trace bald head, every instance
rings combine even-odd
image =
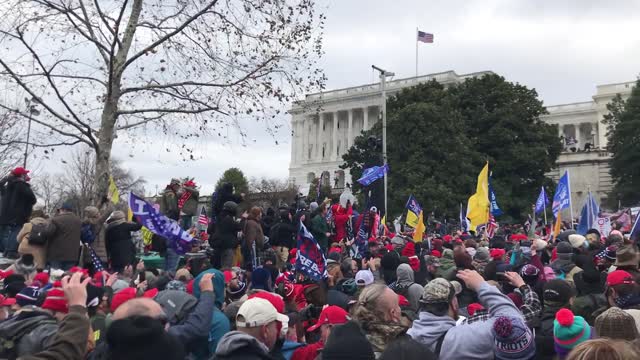
[[[117,320],[135,316],[147,316],[153,318],[158,318],[164,314],[163,310],[159,304],[153,300],[148,298],[138,298],[127,301],[119,306],[113,314],[112,319]]]

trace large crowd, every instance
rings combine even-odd
[[[638,247],[629,236],[616,229],[605,235],[592,228],[583,236],[569,226],[556,237],[543,225],[525,232],[521,226],[501,227],[493,237],[461,231],[427,231],[420,240],[391,226],[367,226],[374,222],[374,211],[358,211],[350,201],[299,202],[270,210],[250,205],[226,183],[213,198],[210,225],[193,243],[193,251],[181,257],[169,240],[156,235],[145,250],[138,250],[135,233],[143,226],[104,199],[97,206],[78,209],[65,202],[50,219],[36,204],[27,169],[17,168],[0,181],[0,252],[16,261],[0,273],[0,359],[278,359],[297,360],[330,359],[581,359],[640,359],[640,279]],[[199,194],[192,180],[184,181],[172,180],[159,199],[160,212],[191,230]],[[316,281],[299,269],[298,246],[301,230],[308,229],[321,252],[326,276]],[[162,266],[152,266],[139,259],[148,250],[160,251],[165,261]],[[353,251],[354,235],[366,228],[366,251]]]

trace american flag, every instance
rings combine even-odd
[[[198,218],[198,224],[201,224],[207,226],[209,221],[207,215],[205,207],[203,206],[201,210],[201,212]]]
[[[427,33],[422,31],[418,31],[417,36],[417,41],[423,42],[426,43],[433,43],[434,41],[434,35],[430,33]]]
[[[494,235],[499,226],[494,217],[491,213],[489,216],[489,222],[488,222],[486,227],[487,235],[489,239],[493,238]]]

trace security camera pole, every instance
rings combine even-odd
[[[372,68],[380,72],[380,86],[382,98],[381,110],[382,126],[382,144],[383,166],[387,165],[387,149],[386,130],[387,126],[386,111],[386,78],[389,77],[395,76],[394,72],[389,72],[374,65],[372,65]],[[387,196],[388,192],[387,179],[387,174],[385,171],[384,176],[384,214],[387,215]]]

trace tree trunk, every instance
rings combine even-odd
[[[110,176],[110,159],[115,133],[116,124],[118,119],[119,101],[121,94],[121,83],[122,75],[125,70],[127,57],[134,38],[137,26],[142,9],[143,4],[143,0],[135,0],[131,8],[130,16],[122,39],[122,43],[115,55],[112,54],[108,92],[106,95],[105,105],[102,113],[101,124],[98,141],[98,147],[96,151],[95,173],[97,198],[99,201],[108,195],[109,182]]]

